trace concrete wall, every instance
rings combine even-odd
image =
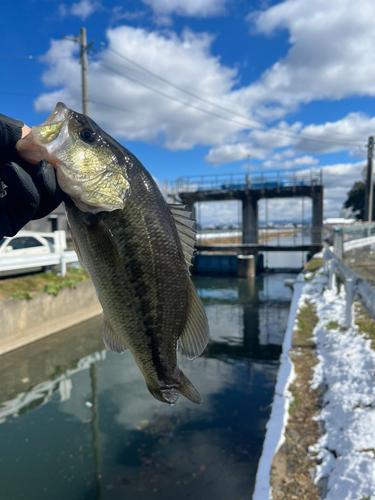
[[[194,266],[192,269],[192,274],[203,275],[212,275],[237,276],[237,255],[221,254],[195,254],[195,261]]]
[[[0,355],[17,348],[35,341],[98,315],[102,313],[102,309],[96,295],[94,287],[90,279],[77,283],[76,289],[65,288],[61,289],[56,297],[46,293],[35,293],[31,300],[6,299],[0,302]]]

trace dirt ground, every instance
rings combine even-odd
[[[307,303],[301,310],[297,318],[298,328],[293,332],[292,347],[290,353],[290,357],[295,367],[296,379],[289,389],[292,393],[294,399],[290,406],[290,413],[286,433],[286,440],[274,457],[271,473],[271,483],[273,499],[278,500],[284,499],[291,500],[320,500],[319,488],[315,486],[312,479],[311,470],[317,462],[313,455],[308,451],[309,447],[315,443],[320,434],[318,423],[312,420],[319,410],[319,396],[318,391],[313,391],[310,387],[313,366],[316,364],[314,344],[310,339],[312,331],[317,321],[314,306]]]
[[[310,389],[310,382],[313,374],[312,370],[316,363],[315,352],[315,345],[311,339],[313,330],[318,320],[314,305],[308,302],[301,309],[297,317],[297,328],[293,330],[292,345],[289,353],[295,369],[296,377],[289,389],[294,397],[289,409],[289,418],[285,433],[285,441],[274,457],[271,472],[271,478],[272,496],[274,500],[319,500],[320,496],[319,488],[313,483],[312,470],[317,461],[313,454],[307,450],[316,442],[320,435],[319,424],[311,419],[318,413],[320,407],[318,391]],[[322,259],[314,259],[307,264],[304,272],[316,271],[322,264]]]

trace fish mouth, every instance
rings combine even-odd
[[[46,120],[41,126],[49,124],[57,123],[66,119],[70,113],[71,112],[64,103],[60,102],[58,102],[55,108]]]
[[[64,104],[59,102],[44,123],[37,126],[33,126],[28,135],[21,139],[16,144],[16,148],[21,158],[33,164],[37,164],[42,160],[48,160],[56,169],[56,162],[52,156],[52,152],[56,149],[64,146],[69,139],[68,127],[67,126],[72,111]]]

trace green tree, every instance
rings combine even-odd
[[[347,194],[347,199],[342,206],[345,208],[350,208],[357,219],[362,220],[364,219],[365,192],[365,183],[362,181],[356,181]],[[375,220],[375,198],[374,196],[372,211],[372,220]],[[375,195],[375,189],[374,192]]]

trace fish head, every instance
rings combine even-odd
[[[120,164],[119,144],[111,138],[90,118],[67,108],[63,103],[58,103],[54,110],[44,123],[33,127],[28,135],[17,142],[16,147],[21,157],[30,163],[35,164],[44,159],[51,163],[56,170],[58,183],[62,190],[71,197],[76,206],[82,211],[95,214],[101,211],[111,211],[123,208],[130,192],[130,185],[124,166]]]

